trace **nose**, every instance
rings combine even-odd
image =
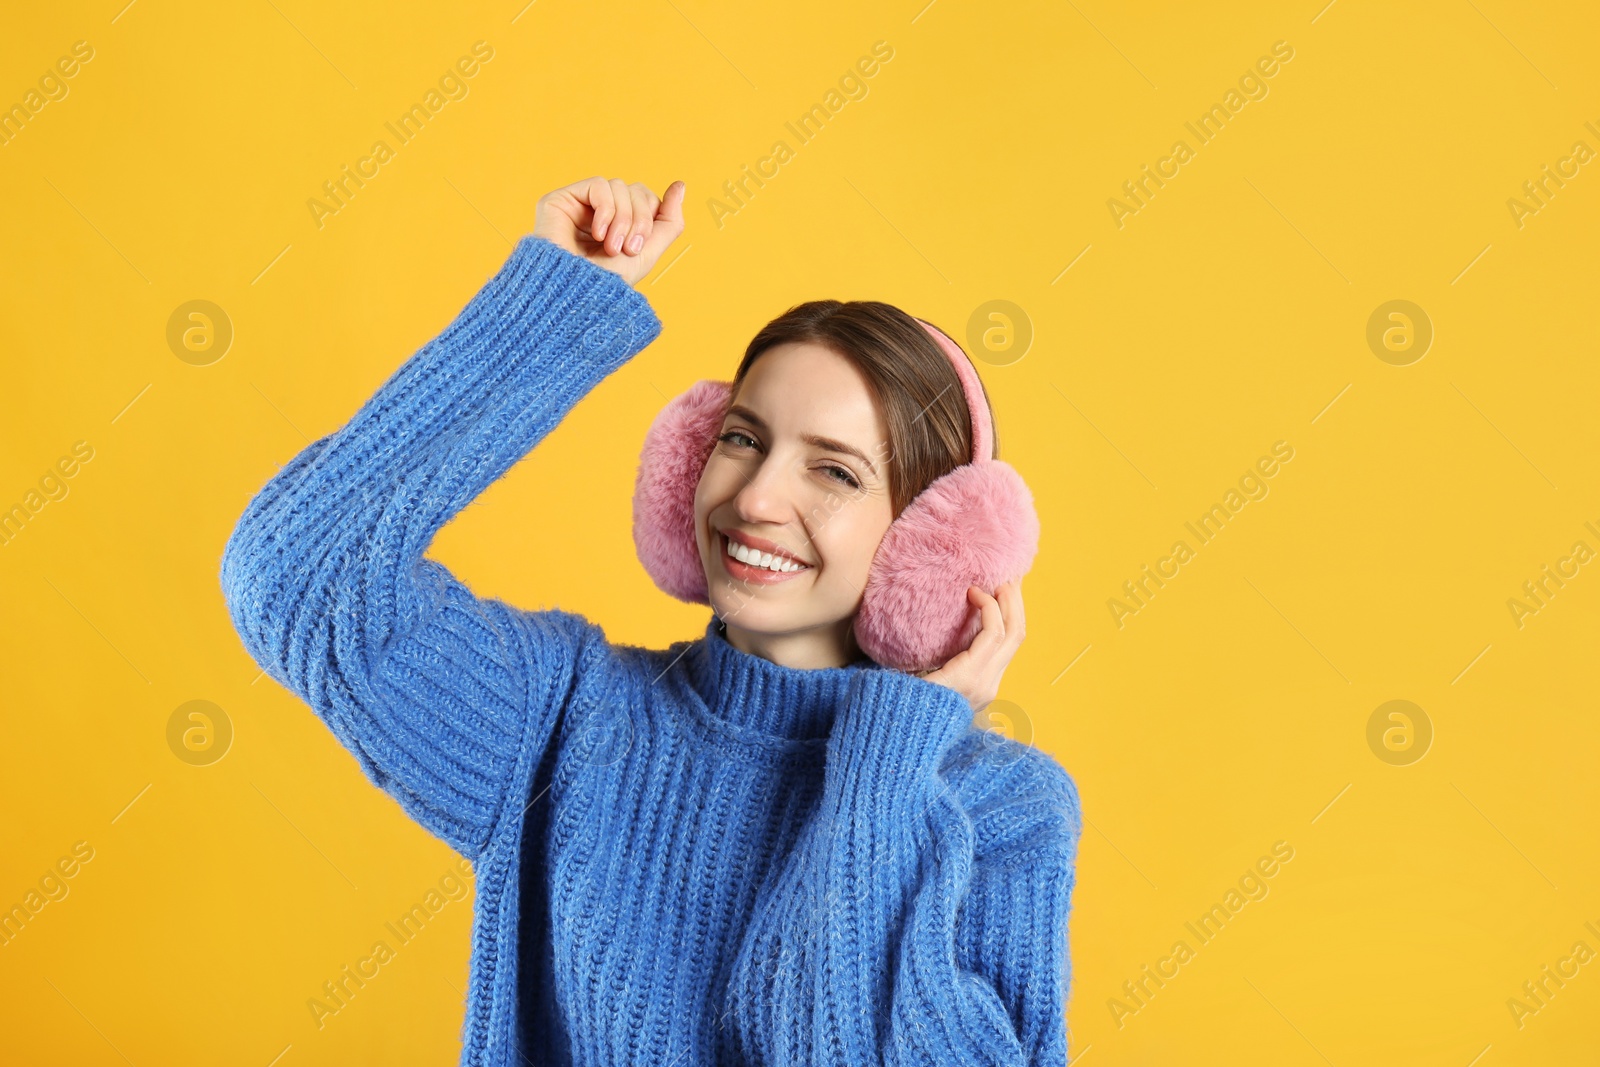
[[[769,455],[755,469],[744,486],[737,493],[734,500],[735,508],[742,522],[752,526],[763,524],[782,525],[787,524],[797,511],[795,490],[790,477],[792,463]]]

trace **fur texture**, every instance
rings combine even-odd
[[[1036,556],[1040,527],[1026,483],[1008,463],[992,460],[959,467],[931,483],[890,526],[874,557],[855,624],[856,642],[875,662],[901,670],[916,671],[938,667],[969,646],[981,627],[981,612],[969,604],[965,590],[972,583],[992,592],[999,584],[1024,577]]]
[[[704,379],[667,405],[652,422],[643,446],[633,502],[633,533],[639,558],[657,586],[673,597],[690,603],[709,604],[708,586],[694,533],[694,498],[699,478],[715,445],[730,395],[731,383]]]

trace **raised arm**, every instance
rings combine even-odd
[[[816,904],[813,1011],[814,1064],[1023,1067],[1066,1062],[1065,1008],[1069,977],[1067,922],[1080,817],[1075,789],[1065,771],[1044,753],[1025,753],[1001,766],[970,743],[963,751],[977,760],[958,772],[968,777],[965,802],[939,770],[974,718],[968,699],[956,691],[899,672],[867,671],[862,674],[830,737],[824,788],[814,833],[807,838]]]
[[[566,612],[521,613],[496,600],[480,600],[439,563],[423,558],[437,531],[544,438],[595,385],[657,337],[662,326],[645,298],[616,274],[541,237],[527,236],[451,324],[401,366],[343,428],[314,442],[289,461],[253,498],[226,544],[220,579],[233,623],[255,662],[308,703],[358,761],[362,771],[422,825],[470,858],[486,846],[524,744],[545,744],[583,656],[604,637],[597,626]]]

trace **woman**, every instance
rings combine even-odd
[[[681,181],[658,198],[642,185],[592,178],[542,197],[533,231],[448,328],[401,366],[345,427],[305,447],[252,500],[227,545],[220,574],[233,622],[257,663],[312,706],[375,784],[475,865],[476,901],[462,1064],[1064,1064],[1068,913],[1080,819],[1075,785],[1050,756],[973,726],[1024,634],[1018,585],[969,592],[982,624],[970,647],[923,675],[884,667],[861,655],[852,627],[870,562],[890,523],[930,480],[970,459],[973,437],[955,369],[910,317],[883,304],[802,304],[758,335],[740,368],[723,425],[694,490],[694,528],[713,616],[701,638],[658,651],[608,643],[600,626],[560,609],[529,612],[476,596],[425,553],[436,532],[537,444],[592,387],[659,336],[662,324],[635,288],[683,228]],[[835,502],[821,522],[813,505],[827,491]],[[552,500],[551,521],[571,521]]]

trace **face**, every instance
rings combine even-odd
[[[874,555],[893,518],[887,425],[860,371],[849,360],[820,345],[790,343],[767,349],[751,366],[723,422],[719,438],[698,483],[694,506],[696,537],[714,611],[726,624],[730,644],[784,665],[810,668],[843,665],[859,655],[850,630]],[[733,546],[751,562],[728,555]]]

